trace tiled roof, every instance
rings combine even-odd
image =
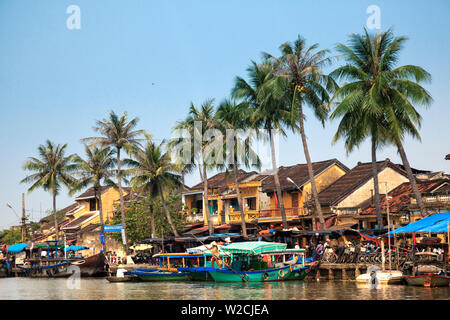
[[[309,176],[308,171],[307,164],[299,164],[295,165],[286,167],[282,166],[278,168],[278,173],[281,189],[282,190],[294,190],[298,188],[286,179],[289,177],[300,187],[309,181]],[[336,159],[327,160],[318,162],[313,162],[312,164],[314,176],[316,176],[332,165],[335,164],[347,172],[349,169],[339,161]],[[274,176],[270,174],[270,176],[263,180],[262,185],[263,192],[267,192],[274,191],[276,187],[275,186]]]
[[[71,211],[77,208],[78,206],[77,202],[72,204],[64,208],[57,211],[57,218],[59,213],[64,212],[64,214],[66,214]],[[46,216],[41,219],[40,218],[40,223],[44,223],[46,222],[53,221],[53,214],[49,214],[51,215]]]
[[[410,204],[411,194],[413,193],[411,184],[407,181],[389,192],[389,211],[391,213],[395,213],[400,212],[404,208]],[[417,181],[417,185],[419,192],[423,193],[432,192],[437,189],[441,191],[448,187],[444,184],[449,184],[449,180],[445,179],[438,179],[440,180],[421,181]],[[362,214],[375,214],[376,210],[375,205],[372,204],[372,200],[370,199],[361,204]],[[387,206],[386,202],[385,195],[380,195],[381,212],[387,212]],[[444,186],[443,188],[439,188],[440,186]]]
[[[98,215],[98,212],[91,212],[84,214],[77,218],[72,221],[65,226],[64,227],[63,229],[71,229],[80,227],[81,225],[89,220],[95,216]]]
[[[208,183],[208,189],[219,188],[226,188],[228,184],[232,183],[234,182],[234,178],[232,173],[227,173],[223,172],[215,175],[214,176],[207,179]],[[246,178],[252,175],[256,174],[256,172],[247,172],[243,170],[239,170],[238,173],[238,181],[241,181]],[[192,190],[202,190],[203,188],[203,181],[190,188]]]
[[[94,189],[95,188],[91,187],[77,197],[76,196],[75,200],[79,200],[86,199],[94,198],[95,194]],[[100,192],[101,194],[113,187],[110,186],[104,186],[100,188]],[[128,193],[131,189],[132,188],[126,187],[122,187],[122,190],[126,193]]]
[[[322,205],[332,206],[339,202],[354,191],[372,178],[373,178],[372,169],[372,162],[366,163],[359,163],[352,169],[333,183],[319,193],[319,200]],[[378,173],[388,167],[393,169],[406,177],[406,173],[396,165],[388,160],[377,162],[377,167]]]

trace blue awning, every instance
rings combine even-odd
[[[440,213],[432,215],[411,223],[403,227],[396,229],[395,232],[396,234],[418,232],[424,232],[443,233],[448,232],[448,226],[450,223],[450,212],[446,212],[444,213]],[[393,235],[392,231],[387,234],[388,235]]]
[[[8,247],[8,252],[15,253],[21,252],[22,251],[27,247],[29,247],[29,244],[23,243],[17,243],[19,244],[15,244]]]

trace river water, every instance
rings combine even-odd
[[[79,279],[42,279],[20,278],[1,278],[0,283],[0,300],[17,300],[21,299],[36,300],[120,300],[126,299],[139,300],[159,300],[163,299],[178,300],[261,300],[366,300],[450,300],[450,287],[438,288],[428,288],[399,285],[385,285],[374,288],[364,284],[357,284],[353,281],[298,281],[263,283],[225,283],[203,282],[151,282],[129,283],[109,283],[105,278]]]

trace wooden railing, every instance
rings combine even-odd
[[[245,209],[244,212],[245,221],[248,222],[250,222],[258,218],[258,212],[257,210],[253,210]],[[233,222],[241,222],[241,215],[240,211],[237,211],[231,210],[229,217],[231,219],[228,221]]]
[[[260,218],[281,217],[281,212],[280,208],[275,208],[277,209],[268,209],[260,210],[259,213],[258,218]],[[287,217],[295,217],[299,215],[300,213],[300,209],[298,208],[285,208],[285,213]]]

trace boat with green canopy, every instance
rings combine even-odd
[[[288,280],[293,270],[293,265],[273,265],[270,263],[271,255],[286,253],[286,243],[281,243],[258,241],[248,241],[246,242],[232,243],[221,248],[222,252],[229,254],[229,258],[225,258],[221,267],[217,268],[208,268],[208,272],[216,282],[260,282]]]

